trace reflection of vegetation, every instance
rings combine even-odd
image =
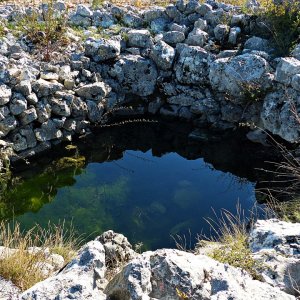
[[[79,232],[91,234],[99,234],[108,229],[115,228],[115,222],[118,221],[118,217],[124,210],[124,205],[128,195],[128,177],[120,177],[112,183],[95,183],[96,178],[86,186],[76,185],[69,189],[70,188],[61,189],[54,202],[48,207],[40,211],[38,215],[33,219],[44,227],[49,219],[56,223],[60,220],[65,219],[66,224],[73,223],[76,228]],[[29,227],[31,227],[32,217],[29,213],[19,218],[21,222]]]
[[[73,185],[76,181],[73,176],[80,174],[85,161],[84,158],[77,155],[72,156],[74,157],[68,157],[62,158],[57,161],[55,161],[42,173],[25,180],[15,178],[11,178],[5,181],[5,185],[1,185],[2,189],[0,207],[0,219],[12,218],[15,215],[19,215],[29,211],[36,212],[46,203],[50,203],[56,195],[59,188]]]

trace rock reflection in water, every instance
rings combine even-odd
[[[233,211],[238,198],[246,210],[254,203],[254,185],[250,182],[255,182],[257,178],[256,168],[261,166],[266,154],[261,147],[230,134],[219,139],[208,140],[203,142],[193,142],[187,138],[190,131],[189,126],[176,128],[171,123],[165,124],[160,123],[156,125],[138,125],[101,131],[91,138],[77,142],[79,147],[68,147],[68,151],[56,151],[56,158],[50,156],[44,157],[27,167],[18,166],[13,182],[7,190],[2,193],[1,210],[1,218],[11,219],[15,217],[27,228],[36,222],[45,226],[48,221],[56,223],[64,218],[68,224],[72,222],[79,232],[94,236],[110,228],[124,233],[134,242],[142,241],[147,248],[173,246],[170,235],[202,232],[209,235],[209,228],[203,217],[212,216],[211,206],[216,209],[225,208]]]

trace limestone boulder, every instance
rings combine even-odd
[[[164,300],[168,299],[179,300],[184,297],[188,299],[209,299],[213,300],[222,299],[235,299],[240,300],[251,299],[255,300],[268,299],[294,299],[296,298],[283,292],[276,288],[270,286],[269,284],[254,280],[245,272],[241,270],[218,262],[206,256],[193,254],[171,249],[163,249],[152,252],[146,252],[129,262],[120,273],[115,276],[108,284],[105,291],[108,297],[115,299],[130,299],[134,300],[143,299],[159,299]]]
[[[115,77],[118,82],[122,88],[123,92],[135,94],[141,96],[147,96],[151,95],[154,91],[156,87],[156,83],[158,75],[157,69],[155,65],[152,60],[144,58],[138,55],[123,55],[115,64],[110,72],[111,76]]]
[[[223,58],[217,59],[210,65],[209,76],[211,87],[219,92],[228,94],[234,98],[245,98],[249,92],[261,92],[266,90],[271,87],[273,77],[271,68],[266,60],[260,56],[252,54],[244,54],[230,58]]]

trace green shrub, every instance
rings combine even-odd
[[[65,35],[66,31],[67,13],[59,14],[55,11],[54,6],[54,0],[48,0],[47,4],[47,8],[43,10],[42,18],[37,10],[33,9],[30,13],[28,13],[17,21],[15,28],[25,34],[29,40],[42,50],[43,54],[43,59],[50,62],[52,52],[58,47],[68,43],[68,41]]]

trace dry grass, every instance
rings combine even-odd
[[[234,214],[226,210],[222,211],[220,217],[215,213],[216,219],[211,218],[207,220],[213,232],[213,236],[209,239],[218,243],[219,247],[213,247],[211,251],[207,255],[216,260],[223,263],[226,263],[232,266],[241,268],[245,270],[255,279],[261,279],[261,277],[256,270],[261,266],[253,259],[251,251],[248,244],[248,236],[247,225],[249,224],[249,220],[245,218],[244,213],[238,203],[237,208],[237,213]],[[202,243],[202,238],[200,235],[199,239],[199,243]]]
[[[2,221],[0,224],[0,245],[4,247],[0,256],[0,275],[6,279],[10,280],[22,290],[26,290],[38,282],[46,278],[46,276],[40,268],[48,262],[49,252],[59,254],[63,256],[66,262],[70,260],[74,255],[79,245],[80,241],[79,239],[75,237],[74,231],[72,228],[66,229],[63,222],[61,225],[49,225],[48,228],[44,229],[38,225],[25,232],[21,230],[20,224],[16,222],[12,225]],[[34,249],[34,251],[28,251],[29,248]]]

